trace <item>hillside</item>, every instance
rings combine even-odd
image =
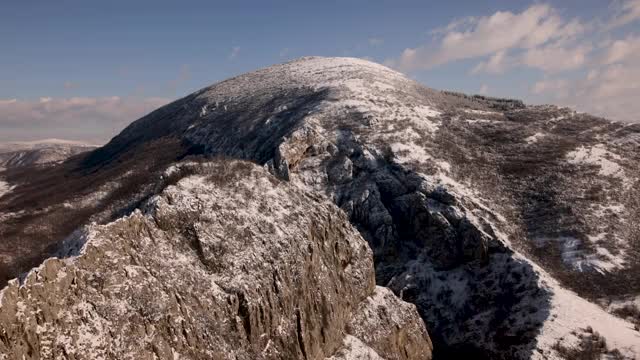
[[[640,294],[640,229],[632,220],[640,216],[640,126],[613,122],[553,106],[528,106],[519,101],[472,96],[429,89],[384,66],[357,59],[312,57],[277,65],[220,82],[161,108],[132,123],[105,146],[57,166],[7,172],[4,180],[14,189],[0,200],[3,278],[16,276],[62,250],[63,240],[88,223],[100,245],[122,222],[146,223],[133,237],[143,244],[159,230],[163,241],[174,241],[151,209],[161,197],[171,206],[185,206],[182,197],[197,196],[186,203],[192,214],[171,213],[170,221],[190,223],[202,209],[212,209],[211,218],[257,209],[242,201],[269,199],[295,203],[282,218],[264,221],[283,227],[290,221],[309,221],[309,217],[290,214],[313,211],[295,208],[310,200],[293,201],[299,192],[338,208],[372,249],[376,283],[416,306],[432,339],[434,358],[468,357],[498,359],[569,358],[577,352],[590,351],[631,358],[640,354],[640,335],[632,321],[640,322],[640,310],[632,303]],[[79,256],[45,263],[57,263],[28,276],[23,288],[12,282],[7,291],[27,293],[58,278],[63,265],[88,274],[101,272],[101,252],[86,246]],[[204,231],[207,245],[184,250],[217,273],[232,271],[220,246],[235,244],[223,229],[196,224],[178,239]],[[230,158],[260,165],[273,175],[271,185],[245,187],[247,179],[231,178],[231,183],[243,190],[230,190],[224,172],[212,173],[211,185],[192,184],[202,171],[226,163]],[[287,350],[286,358],[314,358],[331,355],[346,338],[324,334],[328,348],[314,349],[314,357]],[[127,245],[128,235],[121,251],[143,252],[148,260],[160,255],[164,242],[157,249]],[[367,345],[384,358],[395,358],[389,351],[355,333],[353,341]],[[310,277],[334,271],[339,279],[346,275],[327,264],[306,270]],[[100,302],[104,302],[104,285],[84,279],[78,289],[91,292],[99,287]],[[227,215],[234,235],[247,220]],[[173,265],[154,260],[150,266],[156,273]],[[244,335],[243,340],[219,340],[221,344],[258,343]],[[294,249],[284,263],[300,260],[299,251]],[[282,234],[264,237],[263,244],[280,241]],[[381,288],[358,291],[359,301]],[[284,340],[268,330],[265,337],[281,344]],[[157,181],[169,177],[178,183],[175,188]],[[146,307],[167,303],[151,297]],[[273,318],[275,313],[262,310],[260,317]],[[6,319],[8,311],[3,299],[1,314]],[[42,304],[34,300],[28,304],[35,310]],[[173,284],[173,278],[162,278],[161,284]],[[171,172],[177,165],[191,170]],[[259,208],[253,216],[268,216]],[[262,268],[248,274],[267,274]],[[289,192],[275,194],[282,185]],[[181,344],[168,344],[176,352]],[[290,230],[283,235],[298,239]],[[319,252],[323,259],[330,248]],[[262,300],[266,294],[252,294]],[[414,342],[426,346],[423,338]],[[227,191],[213,200],[218,191]]]

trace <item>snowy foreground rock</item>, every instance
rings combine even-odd
[[[159,109],[134,122],[105,146],[54,168],[6,178],[4,187],[13,189],[0,201],[0,236],[6,240],[0,269],[14,276],[52,255],[58,255],[4,289],[0,319],[0,345],[29,357],[46,348],[72,358],[100,354],[106,358],[132,354],[132,358],[181,356],[187,358],[414,359],[433,358],[512,359],[633,358],[640,356],[640,256],[640,229],[634,220],[640,216],[640,126],[616,123],[555,106],[526,106],[522,102],[430,90],[386,67],[359,59],[312,57],[266,68],[215,84]]]
[[[199,175],[188,176],[169,186],[132,214],[106,225],[91,225],[67,240],[63,259],[50,259],[27,275],[22,284],[13,281],[2,291],[0,319],[0,358],[138,359],[149,358],[169,359],[184,358],[242,359],[357,358],[358,352],[387,359],[431,359],[431,344],[423,323],[413,305],[402,302],[387,289],[375,286],[371,252],[362,238],[335,205],[278,180],[259,167],[248,163],[213,164],[207,169],[225,178],[221,182]]]

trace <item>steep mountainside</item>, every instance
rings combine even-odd
[[[262,165],[290,188],[336,204],[373,249],[376,284],[390,288],[397,296],[416,305],[433,341],[435,358],[571,358],[586,352],[631,358],[640,354],[640,334],[631,322],[640,322],[640,311],[632,301],[640,295],[640,228],[632,220],[640,216],[640,126],[616,123],[552,106],[527,106],[518,101],[469,96],[428,89],[383,66],[353,58],[304,58],[226,80],[167,105],[133,123],[104,147],[54,168],[8,174],[7,180],[16,189],[0,199],[3,275],[16,275],[60,250],[61,240],[84,223],[118,223],[141,217],[134,209],[143,208],[145,219],[157,217],[148,205],[163,194],[154,180],[178,161],[220,163],[223,158],[243,159]],[[369,346],[383,356],[364,336],[347,331],[354,338],[327,337]],[[246,197],[271,196],[272,189],[253,187]],[[217,185],[195,192],[203,196],[218,191]],[[27,278],[27,289],[44,280],[32,276]],[[213,252],[211,260],[225,257]],[[332,351],[316,350],[325,357]],[[191,183],[188,177],[177,184]],[[368,289],[360,299],[372,294]]]

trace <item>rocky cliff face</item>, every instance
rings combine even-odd
[[[14,280],[2,293],[0,319],[0,353],[7,359],[67,358],[72,359],[180,358],[217,359],[319,359],[330,357],[357,358],[358,352],[389,359],[430,359],[431,344],[425,328],[414,307],[401,301],[387,289],[375,286],[371,253],[365,242],[344,216],[333,204],[279,180],[253,164],[240,162],[199,163],[194,175],[176,178],[189,164],[173,166],[166,175],[177,181],[148,200],[140,210],[109,224],[88,226],[66,240],[59,258],[49,259],[19,282]]]
[[[559,358],[569,353],[557,344],[567,344],[579,352],[583,343],[576,337],[588,328],[601,334],[608,345],[598,351],[632,358],[640,352],[640,333],[633,329],[633,314],[624,319],[607,312],[606,304],[627,301],[639,295],[638,228],[630,219],[638,216],[640,127],[620,124],[551,106],[527,106],[518,101],[467,96],[428,89],[385,67],[362,60],[339,58],[305,58],[226,80],[174,102],[131,124],[107,145],[55,172],[43,172],[36,177],[41,184],[61,177],[77,180],[67,186],[67,194],[49,192],[28,196],[29,184],[16,189],[0,208],[9,214],[12,223],[0,228],[9,242],[32,238],[40,227],[39,219],[63,216],[106,224],[140,207],[147,209],[160,192],[156,185],[143,180],[182,159],[206,159],[215,163],[222,158],[244,159],[263,166],[285,186],[334,203],[373,250],[376,283],[416,306],[434,342],[434,355],[444,358],[465,357],[498,359]],[[369,300],[347,301],[354,310],[345,327],[348,337],[336,337],[343,350],[314,344],[314,353],[339,359],[357,356],[392,358],[398,353],[412,359],[420,351],[413,333],[352,323],[369,319],[377,301],[407,307],[379,287]],[[28,200],[37,203],[42,216],[35,220],[12,211]],[[204,261],[213,264],[225,254],[206,252],[210,245],[195,250]],[[405,316],[377,314],[374,319],[410,322]],[[60,239],[48,234],[39,238],[55,250]],[[19,224],[32,233],[16,230]],[[92,207],[88,198],[100,205]]]

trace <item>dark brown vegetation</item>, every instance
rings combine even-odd
[[[619,308],[612,310],[612,313],[622,318],[630,321],[635,324],[636,330],[640,331],[640,308],[634,304],[627,304]]]
[[[133,207],[151,192],[150,184],[167,165],[188,155],[190,151],[174,138],[161,138],[130,149],[115,157],[107,163],[98,163],[91,166],[85,166],[85,159],[92,154],[83,154],[72,158],[60,165],[40,167],[24,167],[6,171],[4,175],[10,183],[19,184],[11,193],[0,199],[0,210],[4,213],[14,213],[0,224],[0,253],[4,254],[0,267],[0,285],[39,264],[42,260],[56,251],[58,244],[80,226],[90,221],[106,221]],[[111,182],[116,183],[115,188],[103,200],[83,207],[73,206],[74,200],[93,193],[102,186]]]
[[[622,360],[626,358],[616,349],[610,349],[607,344],[605,338],[595,331],[591,327],[585,328],[582,333],[573,332],[571,333],[579,338],[579,342],[577,346],[566,346],[561,338],[552,348],[557,351],[559,355],[568,360],[601,360],[605,355],[607,359],[616,360]]]
[[[565,285],[588,299],[597,300],[604,295],[614,297],[629,295],[640,292],[640,229],[635,221],[620,221],[616,214],[597,217],[593,215],[593,206],[621,204],[625,207],[627,219],[634,219],[640,216],[640,199],[632,194],[640,192],[640,181],[623,191],[619,179],[602,177],[598,174],[600,166],[584,164],[578,166],[567,162],[566,154],[582,146],[591,146],[602,143],[625,159],[619,164],[624,167],[628,176],[633,177],[638,171],[638,152],[632,140],[640,131],[638,126],[612,123],[600,118],[584,114],[573,114],[569,110],[546,106],[521,108],[515,105],[504,113],[484,114],[466,113],[463,108],[453,108],[448,111],[436,138],[436,146],[442,150],[436,155],[451,164],[455,179],[467,183],[489,195],[495,209],[499,209],[514,227],[513,239],[553,239],[572,237],[581,241],[579,251],[594,252],[586,235],[603,232],[596,227],[609,223],[606,233],[617,234],[626,244],[628,262],[624,268],[603,274],[596,271],[577,271],[562,260],[562,241],[550,241],[539,245],[532,241],[518,241],[518,250],[527,253]],[[489,110],[495,109],[492,99],[447,93],[458,97],[463,101],[473,101]],[[544,137],[531,145],[524,140],[537,132],[544,133]],[[615,255],[619,249],[607,240],[599,244]],[[487,119],[485,123],[467,122],[478,118]]]

